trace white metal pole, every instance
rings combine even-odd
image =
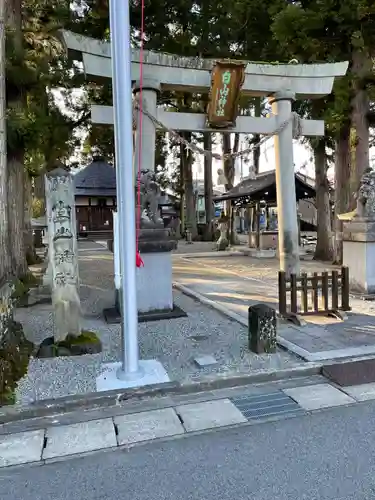
[[[136,291],[136,242],[135,219],[135,191],[133,181],[133,156],[131,65],[130,27],[129,14],[129,0],[110,0],[111,55],[112,59],[112,82],[114,113],[115,147],[117,186],[117,201],[119,224],[119,239],[121,282],[122,287],[120,300],[122,321],[121,322],[123,355],[122,366],[116,375],[121,379],[131,378],[139,375],[138,325]]]
[[[117,212],[113,211],[113,243],[114,265],[114,281],[116,290],[120,292],[121,286],[121,282],[120,259],[119,236],[119,220]]]

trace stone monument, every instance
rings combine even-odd
[[[48,228],[48,273],[52,294],[52,300],[54,312],[54,338],[55,342],[63,341],[68,335],[76,337],[81,334],[80,321],[81,311],[79,293],[79,280],[75,205],[73,179],[70,173],[62,168],[57,168],[45,176],[46,194],[46,213]]]
[[[145,169],[140,172],[139,180],[136,184],[136,199],[138,199],[138,188],[140,192],[139,203],[135,214],[140,215],[138,238],[138,247],[143,263],[141,267],[137,268],[137,302],[140,319],[149,319],[152,315],[154,319],[166,317],[184,316],[186,314],[174,306],[172,290],[169,284],[172,280],[172,264],[169,254],[177,245],[177,240],[170,229],[165,228],[160,212],[159,204],[161,196],[161,190],[153,171]],[[115,308],[103,310],[107,322],[118,322],[120,318],[120,289],[119,254],[121,250],[119,246],[119,221],[116,213],[114,217],[114,240],[113,247],[115,267]]]
[[[160,186],[157,182],[154,170],[146,169],[141,171],[140,182],[140,210],[141,214],[138,246],[144,265],[137,269],[137,291],[138,309],[140,313],[146,313],[154,311],[173,311],[173,297],[171,285],[172,279],[172,261],[169,253],[177,247],[177,242],[169,229],[165,228],[160,214],[159,205],[161,194]]]
[[[353,214],[353,218],[348,222],[344,222],[343,235],[343,264],[349,267],[350,271],[350,287],[351,291],[365,294],[375,294],[375,171],[369,168],[362,177],[358,191],[356,195],[357,207]]]

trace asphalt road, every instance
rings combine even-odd
[[[375,403],[363,403],[355,406],[337,408],[320,412],[313,415],[234,429],[225,429],[217,432],[138,447],[128,451],[107,452],[42,466],[0,471],[0,500],[185,500],[369,500],[375,497]]]

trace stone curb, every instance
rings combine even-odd
[[[232,311],[228,308],[208,298],[197,292],[178,282],[174,281],[172,286],[186,295],[202,303],[203,304],[220,312],[224,315],[246,327],[248,327],[247,320],[242,316]]]
[[[128,449],[158,440],[163,441],[226,429],[258,424],[306,415],[319,411],[340,407],[347,407],[367,400],[358,394],[338,388],[334,384],[324,383],[301,385],[280,390],[298,405],[275,413],[275,402],[281,398],[273,392],[255,393],[249,396],[255,402],[250,404],[255,411],[264,405],[264,401],[258,401],[261,396],[272,396],[268,409],[263,415],[248,417],[241,407],[236,406],[236,402],[228,396],[192,402],[173,402],[164,407],[144,410],[140,409],[124,414],[107,415],[82,421],[55,425],[46,422],[41,426],[33,429],[11,432],[0,436],[0,469],[40,465],[62,461],[85,456],[98,452],[113,451],[117,449]],[[278,404],[280,409],[286,405],[284,401]],[[312,390],[316,397],[310,400]]]
[[[173,282],[173,287],[180,291],[184,294],[200,302],[205,305],[214,309],[233,320],[239,323],[244,327],[248,328],[248,324],[247,319],[240,315],[232,311],[228,308],[212,300],[180,283],[176,281]],[[279,313],[277,309],[276,313],[279,318]]]
[[[276,381],[288,378],[294,378],[321,374],[322,363],[306,363],[300,366],[279,370],[274,369],[262,370],[249,374],[244,374],[232,376],[209,376],[201,382],[182,384],[178,382],[172,382],[130,389],[105,391],[64,397],[36,402],[26,406],[16,406],[4,407],[0,409],[0,425],[17,422],[27,421],[33,419],[71,412],[78,410],[91,410],[113,406],[126,402],[154,398],[192,394],[221,389],[225,389],[259,383]]]

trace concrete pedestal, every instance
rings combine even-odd
[[[365,294],[375,294],[375,221],[371,221],[358,219],[348,223],[344,223],[343,238],[343,265],[349,267],[350,290],[354,292]]]
[[[275,250],[278,249],[278,231],[260,231],[260,249],[264,250],[273,249]],[[257,232],[249,232],[249,248],[257,248]]]
[[[137,269],[137,297],[138,311],[141,313],[146,313],[157,310],[173,310],[172,279],[172,258],[170,252],[159,252],[157,253],[150,253],[141,255],[145,266]]]
[[[142,229],[140,233],[139,246],[139,250],[145,266],[137,268],[137,298],[138,316],[140,322],[164,319],[168,319],[186,316],[186,313],[176,306],[173,302],[172,275],[172,257],[171,252],[177,245],[177,241],[170,236],[169,230],[162,228],[153,228],[149,229]],[[120,309],[119,305],[121,301],[119,300],[120,292],[120,283],[115,283],[115,307],[103,310],[103,314],[108,323],[119,323],[121,319]],[[116,260],[117,244],[107,246],[114,251]]]

